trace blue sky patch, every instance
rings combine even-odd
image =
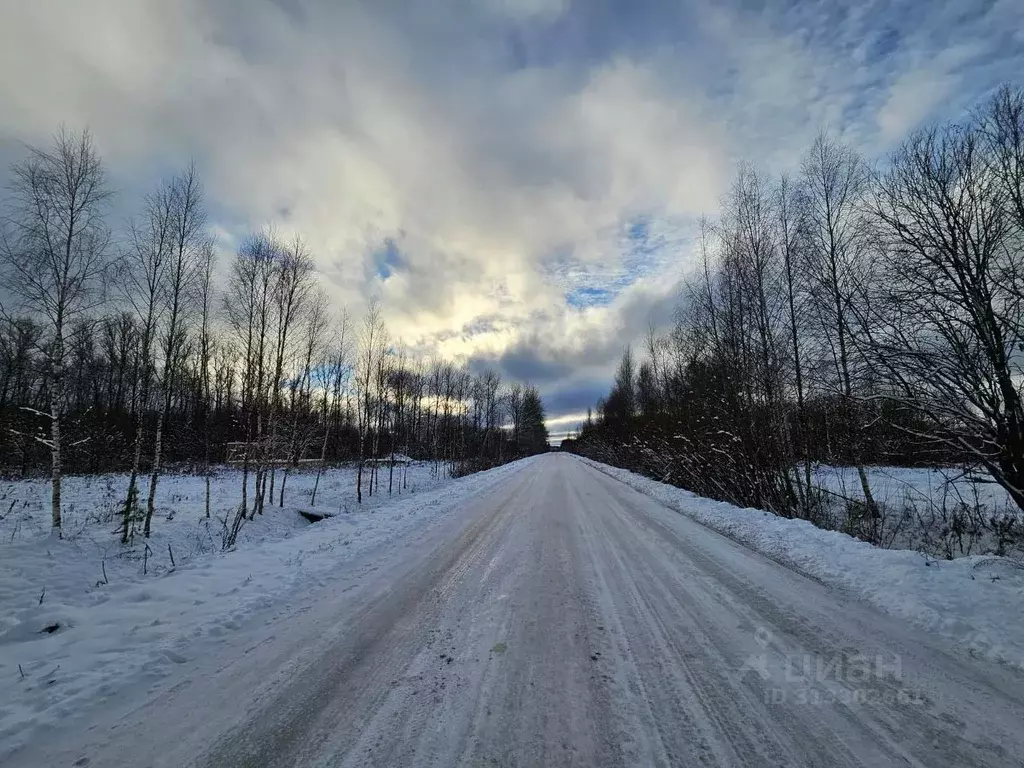
[[[589,287],[582,287],[566,292],[565,297],[566,303],[573,308],[580,309],[597,306],[604,306],[610,303],[614,298],[617,292],[605,288]]]
[[[389,237],[385,239],[381,247],[374,251],[371,256],[372,262],[378,277],[383,280],[387,280],[394,272],[405,267],[406,263],[401,251],[393,239]]]

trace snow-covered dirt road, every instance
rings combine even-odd
[[[1020,764],[1024,753],[1024,675],[983,660],[949,654],[928,636],[722,537],[571,456],[555,454],[524,462],[439,521],[416,529],[398,543],[350,563],[329,583],[240,627],[233,642],[199,653],[152,691],[139,691],[53,731],[10,757],[9,766],[364,766],[646,765],[999,766]]]

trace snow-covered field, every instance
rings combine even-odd
[[[63,488],[63,542],[59,542],[61,557],[46,554],[53,549],[50,530],[50,483],[46,479],[0,482],[0,569],[14,564],[32,583],[12,585],[9,571],[0,582],[0,606],[7,605],[6,592],[36,588],[36,598],[45,586],[48,597],[60,600],[94,590],[105,574],[109,583],[123,583],[147,575],[158,575],[202,557],[222,551],[223,520],[230,518],[241,498],[241,470],[219,467],[211,477],[211,517],[204,518],[204,478],[187,474],[169,474],[161,478],[150,540],[137,534],[131,546],[123,547],[119,542],[120,511],[127,485],[127,475],[115,474],[65,477]],[[238,536],[238,548],[287,537],[310,525],[298,512],[299,508],[333,515],[372,510],[389,500],[387,467],[380,470],[382,492],[369,496],[364,473],[362,505],[357,503],[354,466],[326,469],[319,482],[316,508],[310,505],[316,470],[293,471],[287,479],[284,510],[277,507],[281,473],[277,472],[274,504],[267,503],[266,514],[244,524]],[[396,467],[392,498],[437,487],[448,479],[443,465],[437,473],[431,463],[414,463],[405,470]],[[140,479],[140,506],[145,509],[148,477]],[[38,557],[48,558],[46,568],[36,568],[31,562]],[[251,503],[255,487],[250,473],[248,497]],[[44,583],[36,583],[34,575],[46,573]],[[406,471],[404,490],[398,479],[401,471]],[[0,615],[0,634],[5,628]]]
[[[598,469],[691,518],[809,576],[855,596],[892,615],[908,621],[945,639],[954,647],[969,653],[1024,669],[1024,565],[1014,558],[978,555],[960,557],[952,560],[936,559],[916,551],[883,549],[836,531],[823,530],[806,521],[785,519],[757,509],[746,509],[697,496],[687,491],[617,468],[583,459]],[[923,477],[915,475],[919,489]]]
[[[381,470],[381,492],[356,504],[354,468],[327,469],[320,481],[316,510],[337,515],[326,521],[311,525],[297,511],[309,508],[314,472],[290,475],[284,508],[272,507],[242,528],[235,551],[222,553],[220,520],[234,508],[240,496],[241,473],[232,469],[218,470],[211,483],[211,519],[204,518],[204,480],[191,475],[168,475],[161,480],[152,537],[123,547],[118,541],[116,513],[126,485],[126,476],[68,477],[65,482],[64,539],[53,538],[49,528],[49,483],[40,480],[0,482],[0,695],[0,750],[27,737],[33,727],[56,721],[85,701],[111,695],[122,681],[140,673],[158,678],[182,658],[195,638],[229,634],[245,616],[305,584],[318,584],[329,569],[434,517],[457,497],[451,486],[464,493],[494,474],[452,481],[426,463],[409,466],[405,489],[392,495],[387,495],[387,469]]]
[[[1004,489],[986,476],[967,475],[959,468],[913,468],[874,466],[866,469],[872,494],[886,518],[877,533],[881,546],[894,549],[915,549],[939,558],[951,558],[979,554],[1003,554],[1024,559],[1024,517]],[[844,500],[865,498],[855,468],[819,465],[814,468],[813,482],[829,496],[833,519],[822,526],[842,530],[845,517]]]
[[[892,505],[907,499],[917,502],[932,500],[941,503],[944,497],[972,503],[976,501],[993,509],[999,509],[1011,504],[1008,494],[995,482],[974,482],[959,468],[918,468],[887,466],[874,466],[866,468],[871,489],[877,501]],[[814,480],[824,488],[846,496],[863,496],[855,468],[824,465],[816,465],[814,469]]]

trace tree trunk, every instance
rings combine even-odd
[[[51,439],[52,443],[51,452],[52,463],[51,472],[52,485],[51,492],[51,505],[52,529],[62,536],[61,492],[62,488],[62,460],[60,398],[59,394],[54,397],[51,416]],[[59,390],[59,376],[55,376],[54,385],[55,390]]]
[[[136,425],[136,435],[134,443],[133,459],[126,498],[123,509],[123,517],[121,542],[126,545],[133,535],[134,512],[137,508],[138,492],[138,477],[141,460],[143,433],[141,419]]]
[[[155,501],[161,464],[163,432],[163,417],[158,422],[156,427],[154,443],[154,453],[153,466],[151,470],[149,492],[149,496],[147,500],[147,509],[145,518],[143,535],[149,539],[151,532],[151,523],[155,508]]]
[[[121,542],[125,545],[131,539],[134,533],[135,515],[138,508],[138,477],[140,469],[142,449],[145,429],[145,413],[149,400],[148,342],[143,340],[144,371],[142,374],[143,380],[140,386],[141,392],[138,402],[133,402],[134,417],[136,430],[134,443],[133,458],[128,488],[123,511],[123,522]]]

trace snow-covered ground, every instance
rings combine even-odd
[[[447,541],[476,513],[470,502],[507,480],[506,496],[522,508],[559,510],[565,499],[554,492],[520,498],[514,489],[529,483],[551,457],[539,457],[456,480],[433,477],[429,464],[410,467],[408,489],[389,499],[384,492],[356,506],[352,469],[330,470],[321,481],[318,509],[341,514],[311,526],[297,512],[307,506],[313,475],[292,475],[285,509],[272,508],[244,528],[235,551],[221,553],[219,520],[237,504],[240,476],[235,470],[220,470],[213,483],[212,519],[203,518],[203,480],[197,477],[167,476],[162,482],[153,538],[123,549],[116,539],[116,512],[125,477],[69,478],[67,485],[66,539],[49,535],[46,482],[0,483],[0,758],[50,726],[128,690],[145,690],[214,647],[250,642],[247,630],[317,589],[389,588],[393,575],[379,569],[380,554],[415,541],[421,555]],[[707,499],[607,465],[588,463],[671,508],[840,592],[863,600],[899,619],[927,630],[942,646],[1024,669],[1024,570],[1014,559],[990,556],[935,559],[918,552],[880,549],[844,534]],[[588,482],[568,465],[559,468],[577,486]],[[584,504],[575,513],[588,516],[595,511]],[[708,534],[689,530],[695,542]],[[585,495],[605,491],[575,487]],[[511,560],[523,568],[522,553]]]
[[[799,564],[824,574],[834,553],[854,582],[848,590],[823,585],[761,555],[569,455],[543,455],[389,505],[369,515],[388,520],[404,509],[409,518],[402,532],[355,557],[342,549],[340,520],[289,539],[210,559],[156,580],[163,592],[184,596],[152,605],[179,633],[157,639],[153,674],[169,673],[158,682],[139,675],[106,703],[84,701],[56,727],[36,732],[27,748],[6,755],[0,741],[0,763],[11,768],[48,766],[437,765],[689,765],[970,766],[1002,768],[1024,753],[1024,672],[951,650],[947,639],[877,610],[848,594],[873,581],[865,571],[880,564],[890,577],[901,572],[893,556],[810,527],[779,526],[777,560],[802,552],[815,555]],[[251,570],[254,581],[241,590],[262,590],[262,573],[303,570],[302,591],[280,591],[268,609],[252,612],[230,630],[210,605],[192,606],[196,593],[243,581]],[[759,512],[735,510],[665,492],[672,506],[708,510],[708,520],[738,519],[760,527]],[[151,632],[143,603],[108,616]],[[198,612],[225,633],[218,638],[188,636]],[[1021,600],[1003,593],[1006,623],[991,629],[1009,631]],[[956,616],[969,617],[962,602],[949,604]],[[119,640],[138,642],[122,625]],[[953,594],[961,585],[950,581],[941,588]]]
[[[313,525],[297,513],[309,507],[315,473],[305,472],[289,476],[284,509],[272,507],[242,528],[235,551],[221,552],[221,521],[239,501],[241,473],[232,469],[218,470],[211,483],[211,519],[204,519],[204,479],[187,475],[168,475],[161,480],[152,537],[123,547],[118,541],[116,512],[126,486],[126,476],[68,477],[65,482],[64,539],[53,538],[49,529],[49,484],[43,480],[0,482],[0,695],[0,752],[27,738],[35,727],[56,721],[92,699],[109,697],[123,681],[141,674],[158,678],[176,664],[196,638],[228,634],[248,615],[297,589],[322,583],[329,569],[441,515],[465,494],[500,477],[503,469],[452,481],[426,463],[410,465],[400,496],[397,479],[392,497],[387,495],[387,468],[381,470],[381,491],[356,504],[353,468],[328,469],[321,478],[315,510],[336,515]]]
[[[916,502],[931,500],[941,504],[944,497],[972,503],[977,502],[993,509],[1000,509],[1012,503],[1004,488],[993,482],[976,482],[959,468],[919,468],[888,466],[870,466],[867,470],[871,490],[877,501],[892,505],[897,504],[908,498]],[[824,488],[844,496],[861,497],[862,492],[855,468],[825,465],[814,466],[813,475],[815,482]]]
[[[167,474],[160,479],[150,540],[137,534],[131,546],[123,547],[115,532],[120,526],[120,512],[128,482],[127,474],[66,477],[63,486],[63,541],[59,543],[60,557],[53,550],[50,529],[50,483],[46,479],[0,482],[0,568],[17,568],[14,574],[4,569],[0,585],[0,606],[8,605],[7,593],[36,590],[36,599],[45,586],[48,598],[62,600],[93,591],[105,575],[108,583],[124,583],[148,575],[157,575],[223,549],[223,521],[230,520],[241,497],[241,470],[219,467],[211,477],[211,517],[204,518],[205,479],[191,474]],[[300,509],[329,514],[365,512],[402,495],[435,488],[449,479],[444,468],[425,463],[414,463],[406,469],[396,467],[392,493],[388,495],[388,467],[380,468],[381,492],[368,495],[368,479],[364,473],[362,504],[357,503],[354,466],[326,469],[319,481],[316,509],[310,505],[316,470],[293,471],[287,479],[284,510],[277,507],[281,473],[277,473],[273,505],[268,501],[265,514],[243,525],[238,537],[238,549],[283,538],[305,529],[310,523],[297,513]],[[145,509],[148,477],[140,478],[140,506]],[[47,558],[46,567],[36,567],[33,560],[39,557]],[[255,487],[250,473],[248,497],[251,503]],[[0,613],[0,634],[5,630],[4,617]],[[18,573],[31,581],[17,583]],[[399,482],[399,473],[405,471],[404,483]]]
[[[961,468],[915,468],[875,466],[866,468],[871,491],[885,518],[879,532],[879,544],[892,549],[916,549],[939,558],[951,558],[979,554],[1004,554],[1024,559],[1024,517],[1004,489],[985,475],[967,475]],[[845,517],[844,500],[865,498],[855,468],[819,465],[814,468],[814,482],[829,498],[833,518],[822,527],[843,530]]]
[[[760,510],[747,509],[697,496],[687,491],[617,468],[584,459],[594,467],[711,528],[832,587],[839,588],[883,610],[940,636],[961,651],[1024,668],[1024,566],[1014,558],[975,555],[949,560],[932,558],[920,552],[879,548],[839,532],[820,529],[806,521],[784,519]],[[927,477],[927,470],[906,470],[919,490]],[[896,480],[891,487],[894,493],[901,486]],[[845,482],[853,486],[852,474]]]

